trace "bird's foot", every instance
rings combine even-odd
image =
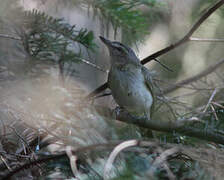
[[[139,114],[131,113],[127,111],[122,107],[116,107],[113,111],[113,115],[115,119],[116,119],[121,116],[130,117],[127,119],[133,119],[131,120],[135,119],[135,120],[140,122],[143,121],[150,121],[150,115],[146,114],[148,113]]]
[[[114,111],[116,118],[120,113],[120,112],[125,110],[123,109],[125,108],[117,106],[114,110]]]
[[[140,114],[142,115],[136,114],[130,114],[130,116],[134,119],[139,119],[139,121],[146,120],[144,121],[149,121],[150,119],[150,117],[146,114]]]

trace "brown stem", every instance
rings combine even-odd
[[[109,108],[95,105],[95,107],[98,113],[103,116],[111,118],[117,118],[115,119],[129,124],[134,124],[140,127],[141,127],[157,131],[166,132],[170,133],[177,132],[183,135],[194,137],[221,144],[224,144],[224,136],[221,134],[216,133],[217,129],[207,128],[206,129],[202,128],[202,129],[194,127],[193,124],[202,122],[200,120],[186,119],[174,121],[162,121],[158,119],[150,119],[150,120],[146,117],[142,117],[130,115],[129,113],[122,109],[120,109],[120,111],[116,113],[116,117],[114,111]]]
[[[161,122],[160,120],[156,120],[152,119],[153,120],[147,120],[149,119],[143,117],[139,118],[130,115],[126,112],[122,111],[116,116],[117,120],[131,124],[134,124],[140,127],[148,128],[149,129],[159,131],[173,133],[173,132],[177,132],[183,135],[185,135],[213,142],[220,144],[224,144],[224,136],[220,134],[217,133],[215,129],[208,128],[204,129],[196,128],[189,124],[194,123],[187,120],[183,120],[179,122]]]

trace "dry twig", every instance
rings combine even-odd
[[[105,180],[109,178],[109,173],[113,165],[113,163],[118,154],[123,150],[129,147],[135,146],[138,145],[138,141],[136,140],[127,140],[129,141],[125,141],[115,147],[114,149],[111,153],[108,159],[104,168],[104,174],[103,172],[104,176],[103,174],[104,180]]]
[[[0,37],[5,38],[7,38],[17,40],[23,40],[19,37],[17,37],[9,35],[4,34],[0,34]]]
[[[203,42],[224,42],[224,39],[220,39],[208,38],[202,38],[204,39],[200,38],[196,38],[192,37],[191,36],[190,41]]]
[[[162,94],[168,94],[168,93],[172,92],[177,89],[187,84],[189,84],[198,80],[202,78],[203,77],[204,77],[213,72],[218,68],[224,63],[224,59],[221,60],[217,62],[213,65],[209,67],[200,73],[194,76],[181,81],[163,90]],[[161,95],[161,94],[157,94],[160,95]]]
[[[213,100],[214,97],[217,92],[217,89],[215,89],[209,99],[208,103],[206,105],[205,110],[204,108],[203,113],[205,113],[210,105],[212,100]]]

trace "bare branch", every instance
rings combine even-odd
[[[210,102],[213,104],[223,109],[224,109],[224,106],[216,102]]]
[[[220,39],[208,38],[196,38],[192,37],[188,40],[192,41],[203,42],[224,42],[224,39]]]
[[[0,157],[2,161],[9,171],[12,171],[12,169],[8,164],[4,157],[0,155]]]
[[[103,175],[104,179],[104,180],[109,179],[109,173],[112,167],[114,161],[117,156],[120,152],[126,148],[130,147],[135,146],[139,143],[138,142],[137,140],[127,140],[129,141],[125,141],[115,147],[113,151],[111,153],[108,159],[104,168],[104,174],[103,172],[104,176]]]
[[[89,61],[83,58],[75,57],[84,63],[99,70],[103,72],[108,73],[108,70],[106,70],[98,66],[93,63],[92,63]]]
[[[210,105],[214,97],[217,92],[217,91],[216,87],[215,89],[210,97],[208,102],[204,110],[203,109],[203,113],[205,113]]]
[[[76,177],[79,172],[77,166],[77,161],[78,159],[76,155],[73,155],[72,151],[72,147],[70,146],[66,146],[66,150],[65,151],[70,161],[70,166],[74,176]]]
[[[115,159],[120,152],[125,149],[129,147],[137,146],[140,147],[145,147],[154,146],[158,144],[156,143],[147,141],[143,141],[137,140],[133,139],[135,140],[128,140],[121,143],[117,145],[111,153],[108,159],[104,168],[104,174],[103,172],[104,176],[103,175],[104,179],[104,180],[109,179],[109,174],[112,167],[112,165]]]
[[[66,157],[66,153],[65,152],[61,152],[63,153],[60,153],[52,155],[48,155],[42,158],[34,159],[36,160],[31,160],[16,168],[9,172],[2,177],[1,176],[1,180],[6,180],[11,179],[9,178],[18,172],[25,169],[31,167],[29,166],[35,165],[41,163],[47,162],[51,160],[56,158],[59,159],[65,157]]]
[[[172,148],[171,148],[162,152],[160,156],[156,158],[156,159],[153,163],[150,169],[150,170],[146,173],[150,175],[150,177],[153,177],[153,173],[155,168],[157,168],[166,161],[168,157],[179,152],[179,149],[175,147],[174,147]],[[173,178],[171,179],[176,179],[172,176]]]
[[[203,77],[204,77],[213,72],[218,68],[224,63],[224,59],[223,59],[219,61],[215,64],[209,67],[200,73],[194,76],[181,81],[163,90],[162,94],[168,94],[169,93],[177,89],[182,87],[184,85],[189,84],[198,80]],[[160,95],[161,95],[161,94],[157,94]]]
[[[211,110],[212,108],[212,113],[213,113],[216,120],[217,122],[219,119],[215,110],[214,106],[211,104],[210,103]]]
[[[154,61],[158,62],[159,64],[167,70],[171,72],[173,72],[173,70],[164,64],[160,62],[160,61],[155,58]]]
[[[19,37],[15,37],[10,35],[3,34],[0,34],[0,37],[5,38],[7,38],[17,40],[23,40]]]

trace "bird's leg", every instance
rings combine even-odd
[[[128,113],[124,108],[120,107],[117,107],[114,109],[115,119],[118,119],[121,112],[125,114],[125,117],[127,117],[126,122],[128,123],[132,122],[133,119],[135,119],[134,125],[135,124],[137,124],[142,121],[146,121],[150,120],[150,116],[149,113],[145,113],[141,115],[134,114],[132,113]],[[143,137],[150,137],[148,138],[154,137],[153,131],[151,129],[139,127],[140,128],[140,132]]]
[[[119,115],[121,111],[125,111],[126,110],[122,107],[118,106],[114,109],[115,117],[117,117]]]
[[[146,121],[150,120],[150,118],[147,113],[145,113],[140,115],[138,114],[131,114],[129,115],[135,119],[138,119],[142,121],[144,119]]]

